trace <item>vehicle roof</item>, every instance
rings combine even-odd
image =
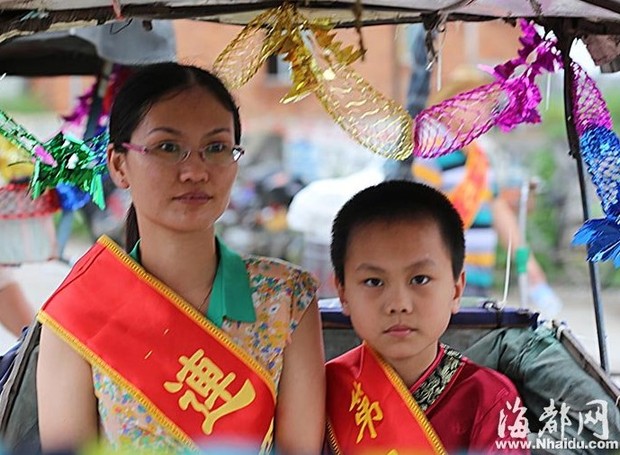
[[[340,0],[336,1],[320,0],[296,0],[288,3],[297,3],[303,13],[310,17],[328,17],[339,27],[351,27],[357,25],[353,11],[358,2],[362,7],[361,23],[365,25],[380,24],[413,23],[431,20],[439,15],[449,20],[480,21],[502,18],[506,19],[533,18],[541,21],[558,18],[569,18],[573,28],[587,34],[607,34],[620,35],[620,0]],[[0,0],[0,41],[17,35],[46,30],[63,29],[77,26],[98,25],[120,18],[112,6],[119,6],[123,18],[166,19],[188,18],[240,25],[247,24],[258,12],[285,3],[280,0],[163,0],[155,2],[144,0]]]

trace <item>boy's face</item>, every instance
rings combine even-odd
[[[351,233],[344,263],[345,283],[338,283],[338,290],[344,313],[350,316],[355,331],[363,339],[403,376],[403,372],[414,371],[427,367],[435,358],[438,340],[447,327],[451,314],[457,312],[465,281],[463,271],[456,282],[453,276],[451,258],[447,248],[443,242],[437,224],[431,220],[391,222],[376,222],[355,228]]]

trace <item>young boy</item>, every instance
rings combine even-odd
[[[502,453],[496,442],[518,440],[506,420],[519,395],[509,379],[493,370],[476,365],[456,351],[440,343],[439,338],[447,328],[451,315],[457,312],[465,283],[463,268],[465,244],[461,219],[449,200],[435,189],[421,184],[403,181],[388,181],[363,190],[350,199],[340,210],[333,223],[331,253],[338,292],[344,314],[350,316],[354,330],[363,341],[362,345],[329,362],[327,366],[327,409],[329,440],[333,452],[346,454],[469,453]]]

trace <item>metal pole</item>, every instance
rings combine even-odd
[[[96,85],[95,86],[85,130],[83,137],[84,140],[90,139],[97,134],[98,122],[103,106],[103,99],[106,90],[109,84],[109,79],[114,66],[113,62],[107,60],[103,62],[101,72],[98,76]]]
[[[519,213],[518,220],[520,240],[520,245],[517,245],[518,251],[522,251],[523,258],[517,253],[517,264],[520,304],[522,309],[527,308],[528,302],[528,287],[527,266],[527,262],[529,258],[529,248],[527,242],[527,217],[530,183],[529,179],[525,178],[521,185],[519,207]],[[519,259],[524,262],[521,265]]]
[[[572,36],[568,36],[561,31],[556,31],[562,56],[564,69],[564,99],[565,121],[570,152],[571,156],[576,160],[581,196],[582,209],[584,221],[590,219],[590,210],[584,169],[580,149],[579,138],[574,121],[573,112],[574,99],[572,90],[574,78],[569,55],[573,40]],[[599,269],[596,263],[588,261],[594,309],[601,368],[609,373],[609,366],[603,310],[601,298],[601,289]]]

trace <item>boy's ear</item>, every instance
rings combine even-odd
[[[109,144],[107,150],[107,159],[110,176],[113,181],[118,188],[126,189],[130,186],[126,176],[125,167],[126,153],[120,153],[116,151],[113,144]]]
[[[342,308],[342,312],[344,315],[349,316],[349,309],[348,302],[345,296],[345,291],[344,286],[339,280],[335,279],[335,283],[338,294],[339,299],[341,303]]]
[[[460,274],[458,278],[455,283],[453,300],[451,309],[452,315],[458,312],[460,308],[460,302],[465,288],[466,280],[465,271],[463,270]]]

